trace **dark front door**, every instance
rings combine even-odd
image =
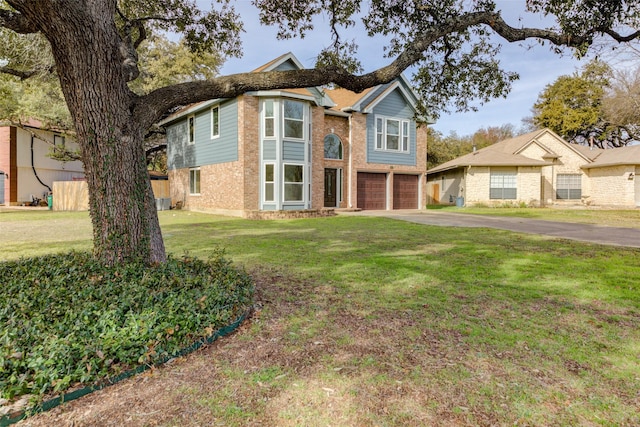
[[[324,207],[337,207],[337,169],[328,169],[324,169]]]

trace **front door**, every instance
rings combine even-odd
[[[324,207],[337,207],[337,169],[333,169],[326,168],[324,171]]]

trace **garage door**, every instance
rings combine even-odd
[[[418,209],[418,175],[399,175],[397,174],[393,176],[393,209]]]
[[[364,210],[382,210],[386,209],[386,175],[382,173],[367,173],[359,172],[357,175],[357,207]]]

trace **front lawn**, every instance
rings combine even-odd
[[[143,388],[125,384],[104,389],[99,396],[84,398],[29,419],[31,426],[67,424],[73,421],[80,425],[101,424],[102,419],[119,425],[273,425],[639,425],[640,418],[640,250],[542,238],[498,230],[435,227],[371,217],[340,217],[305,220],[252,221],[186,212],[160,212],[166,245],[176,257],[185,253],[202,258],[222,247],[230,260],[247,268],[256,283],[257,303],[263,308],[231,338],[145,378]],[[11,242],[1,243],[6,248],[11,252]]]

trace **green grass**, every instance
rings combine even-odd
[[[244,265],[257,280],[262,312],[233,341],[230,348],[214,354],[217,383],[181,388],[180,410],[191,410],[203,422],[211,417],[227,425],[430,425],[639,425],[640,379],[640,250],[552,239],[497,230],[433,227],[374,217],[339,217],[302,220],[252,221],[179,211],[159,212],[167,249],[178,257],[186,252],[204,259],[221,247],[234,263]],[[2,257],[9,258],[24,255],[26,242],[3,241]],[[55,218],[74,230],[83,228],[89,219],[75,214]],[[17,222],[46,221],[47,212],[21,216]],[[0,213],[0,228],[15,226],[10,213]],[[74,233],[73,244],[89,245],[90,234]],[[39,250],[58,250],[65,240],[60,240],[40,245]],[[168,414],[163,422],[170,425],[180,422]],[[599,211],[601,224],[608,217],[606,211]]]

